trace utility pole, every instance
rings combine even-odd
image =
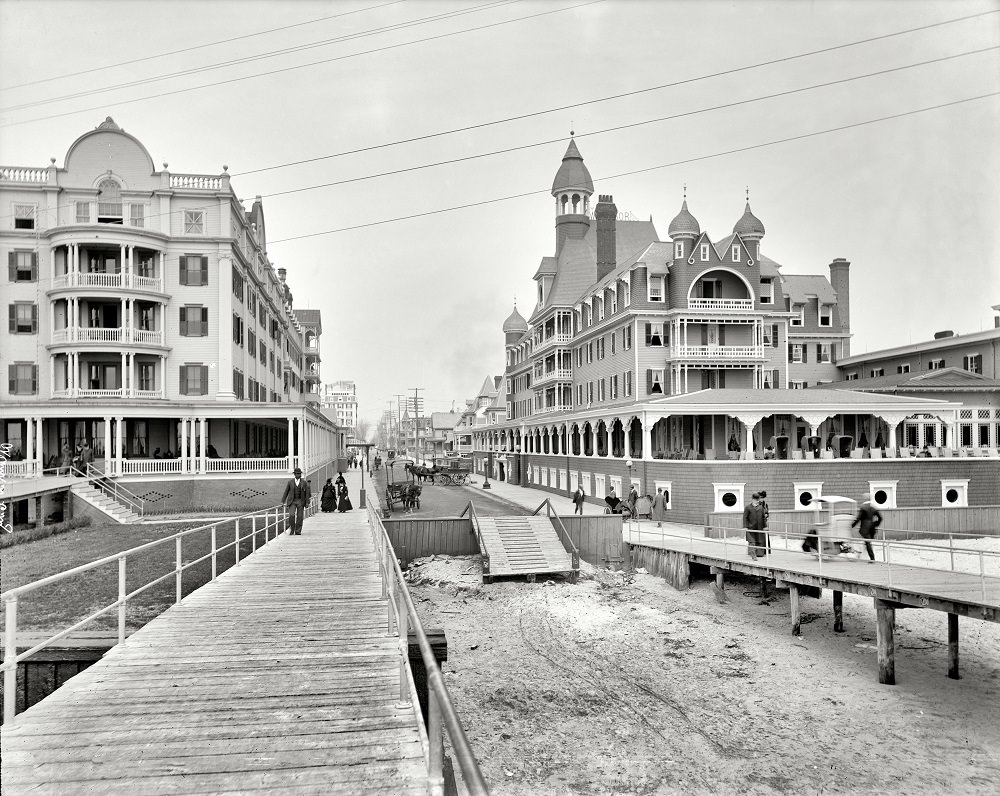
[[[401,421],[402,419],[402,400],[405,396],[402,394],[395,394],[394,396],[396,400],[397,410],[397,453],[400,448],[405,448],[405,440],[402,437]],[[403,455],[405,455],[405,449],[403,451]]]
[[[414,421],[414,441],[415,459],[420,463],[419,452],[420,454],[419,441],[420,400],[419,393],[425,388],[411,388],[414,393],[413,403],[415,416]]]

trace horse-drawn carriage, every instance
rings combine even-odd
[[[432,467],[410,463],[406,465],[407,472],[419,483],[429,480],[433,484],[440,484],[446,486],[462,486],[469,485],[472,472],[471,460],[457,457],[436,458]]]
[[[416,483],[411,468],[414,463],[412,459],[398,458],[385,463],[386,477],[385,506],[387,512],[391,512],[393,506],[399,504],[405,510],[419,509],[422,487]],[[407,481],[396,482],[394,469],[397,465],[403,468],[402,472],[410,474],[411,480]]]

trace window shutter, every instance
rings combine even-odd
[[[806,389],[809,386],[807,381],[803,381],[802,384],[802,389]]]
[[[180,394],[187,395],[188,393],[187,366],[182,365],[179,369],[179,390]]]
[[[207,385],[208,379],[208,366],[204,365],[199,366],[201,374],[201,390],[200,394],[204,395],[208,393]]]
[[[808,345],[803,343],[801,347],[802,353],[802,363],[808,363]]]
[[[831,363],[837,363],[837,343],[831,343],[830,347],[830,351]]]
[[[652,326],[650,322],[645,322],[645,344],[647,347],[651,345],[652,333]]]
[[[705,347],[708,343],[708,329],[706,325],[702,325],[701,332],[701,344]]]
[[[38,390],[38,365],[32,365],[32,394],[37,394]]]
[[[31,309],[31,327],[32,333],[37,333],[38,329],[38,308],[37,304],[32,304]]]
[[[208,281],[207,277],[208,273],[208,256],[202,256],[198,258],[199,262],[199,276],[201,285],[207,285]]]
[[[38,272],[38,256],[36,252],[31,252],[31,275],[32,281],[37,281],[38,277],[37,270]]]
[[[777,348],[779,344],[778,337],[778,324],[772,324],[772,347]]]
[[[719,389],[725,388],[725,370],[720,370],[718,374],[718,385]]]
[[[793,344],[789,341],[787,348],[788,353],[787,354],[787,358],[790,363],[793,357]]]
[[[647,368],[647,394],[652,394],[653,380],[652,370]]]
[[[774,388],[776,389],[780,388],[779,370],[774,368],[773,373],[772,383]]]
[[[8,253],[9,282],[16,282],[16,252],[12,251]]]
[[[16,394],[16,365],[12,364],[8,365],[9,379],[9,394]]]
[[[180,334],[183,336],[188,336],[187,311],[187,307],[179,307],[179,316]]]
[[[718,342],[720,346],[725,345],[725,325],[719,325],[719,335]]]
[[[12,304],[9,307],[9,332],[13,333],[16,332],[17,325],[16,322],[16,305]]]
[[[201,313],[200,336],[208,336],[208,312],[209,312],[207,307],[201,307]]]
[[[187,257],[183,255],[179,257],[179,283],[186,286],[189,282],[188,278]]]

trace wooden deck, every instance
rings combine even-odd
[[[46,699],[2,728],[2,793],[62,794],[295,793],[427,793],[424,753],[413,704],[399,705],[400,656],[396,637],[387,635],[387,614],[365,512],[319,514],[306,520],[302,536],[284,535],[161,615]]]
[[[484,573],[484,577],[515,575],[530,575],[573,571],[572,557],[563,544],[547,516],[511,516],[507,517],[479,517],[480,532],[489,557],[489,574]]]

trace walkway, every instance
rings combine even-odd
[[[413,705],[399,705],[400,656],[396,636],[387,636],[387,614],[365,513],[356,509],[347,514],[319,514],[307,520],[301,537],[284,535],[171,608],[46,699],[19,716],[2,732],[3,794],[147,793],[426,793],[426,769]]]

